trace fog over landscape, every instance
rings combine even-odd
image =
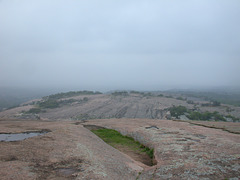
[[[127,1],[113,1],[105,0],[101,1],[93,0],[85,1],[68,0],[39,1],[21,0],[0,0],[0,83],[2,87],[46,88],[65,89],[88,89],[104,91],[118,89],[157,90],[171,88],[192,88],[239,87],[240,78],[240,0],[234,0],[228,1],[224,0],[178,1],[158,1],[154,0],[146,1],[139,0]]]

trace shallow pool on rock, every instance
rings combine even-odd
[[[32,132],[16,133],[4,133],[0,134],[0,141],[10,142],[13,141],[19,141],[29,138],[36,136],[42,135],[47,133],[47,131],[43,131],[39,132]]]

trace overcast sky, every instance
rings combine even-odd
[[[126,89],[151,90],[170,88],[213,87],[224,86],[240,86],[240,0],[234,0],[121,0],[117,1],[111,0],[0,0],[0,86],[11,87],[36,87],[98,90]]]

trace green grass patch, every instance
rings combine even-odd
[[[96,130],[93,130],[91,131],[102,139],[108,144],[114,147],[114,148],[118,148],[119,146],[126,147],[136,152],[141,153],[146,153],[152,160],[154,157],[154,149],[151,149],[141,144],[137,141],[135,141],[132,137],[126,136],[124,136],[117,131],[112,129],[100,129]]]

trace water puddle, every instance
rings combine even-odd
[[[32,132],[16,133],[6,133],[0,134],[0,141],[10,142],[15,141],[19,141],[29,138],[45,134],[49,131],[42,131],[40,132]]]
[[[145,129],[160,129],[156,126],[151,126],[149,127],[145,127]]]

